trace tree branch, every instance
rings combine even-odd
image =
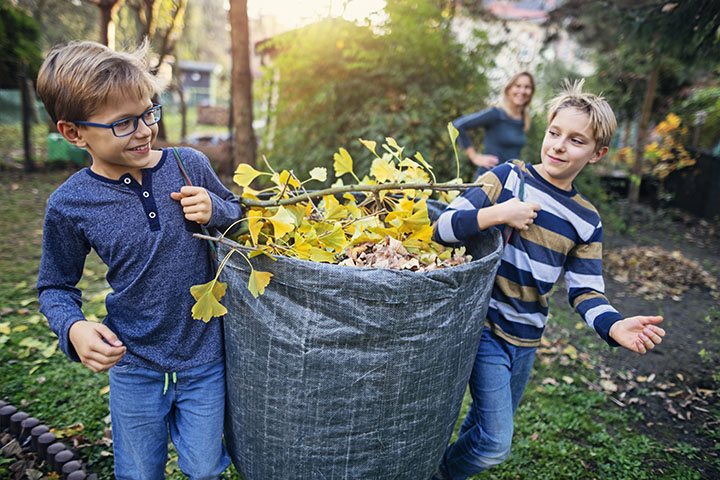
[[[282,199],[260,200],[248,198],[240,198],[241,202],[246,206],[251,207],[255,206],[260,207],[267,207],[289,205],[295,204],[308,198],[318,198],[323,196],[354,192],[366,192],[375,193],[384,190],[403,190],[407,189],[426,190],[426,189],[447,191],[458,190],[462,190],[474,187],[482,187],[486,185],[482,183],[465,183],[461,184],[447,183],[440,184],[424,183],[405,184],[395,183],[390,184],[366,185],[349,185],[329,188]]]

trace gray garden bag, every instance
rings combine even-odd
[[[349,267],[310,262],[284,257],[251,259],[257,270],[274,273],[265,293],[255,300],[247,290],[249,266],[242,257],[235,253],[219,277],[229,285],[223,301],[229,311],[224,320],[227,373],[226,441],[234,464],[245,480],[378,479],[425,480],[435,471],[453,431],[475,357],[502,248],[501,234],[493,229],[474,250],[472,263],[425,273]],[[225,245],[220,250],[221,258],[230,250]]]

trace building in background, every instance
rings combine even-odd
[[[485,72],[492,87],[499,90],[511,76],[520,71],[536,72],[541,64],[560,60],[567,68],[586,76],[593,73],[594,67],[585,50],[571,38],[565,30],[550,29],[544,25],[549,12],[558,6],[558,0],[530,0],[508,1],[483,0],[474,8],[473,17],[458,15],[453,22],[453,30],[460,42],[470,46],[475,41],[473,31],[477,29],[486,32],[490,43],[497,46],[494,68]]]

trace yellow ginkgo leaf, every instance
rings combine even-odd
[[[294,178],[288,170],[284,170],[278,175],[273,175],[272,181],[279,186],[284,187],[285,185],[289,185],[295,188],[299,188],[300,186],[299,182]]]
[[[323,197],[324,205],[322,206],[326,209],[325,220],[329,221],[336,220],[341,220],[347,216],[347,209],[339,203],[339,202],[334,196],[331,195]]]
[[[256,298],[264,293],[265,287],[268,285],[273,274],[268,272],[256,271],[253,268],[250,273],[249,278],[248,288],[252,295]]]
[[[334,153],[334,168],[336,177],[340,177],[347,173],[353,173],[353,161],[349,153],[344,148],[340,148],[338,153]]]
[[[260,232],[264,225],[262,217],[262,212],[257,210],[248,210],[248,228],[252,239],[253,245],[257,245],[259,241],[258,237]]]
[[[317,168],[313,168],[310,172],[311,179],[323,182],[326,181],[327,177],[327,169],[323,167],[315,167]]]
[[[347,240],[344,232],[340,224],[336,223],[333,229],[330,233],[318,237],[318,241],[323,245],[328,248],[330,248],[334,251],[339,253],[344,248],[347,243]]]
[[[391,160],[384,158],[377,158],[373,161],[370,173],[378,182],[383,183],[389,181],[393,181],[397,179],[399,175],[399,172]]]
[[[374,154],[377,156],[377,154],[375,150],[376,146],[376,141],[366,140],[359,138],[359,141]]]
[[[248,187],[256,177],[263,174],[263,173],[255,169],[250,165],[245,163],[241,163],[236,170],[233,178],[234,182],[243,187]]]
[[[397,154],[397,155],[401,155],[404,149],[404,147],[400,147],[397,143],[395,139],[391,137],[386,137],[386,141],[388,145],[396,150]]]
[[[335,260],[335,255],[333,252],[329,252],[323,249],[314,247],[311,249],[310,260],[316,262],[331,263],[335,263],[336,259]]]
[[[295,218],[283,206],[279,206],[276,214],[268,219],[273,223],[275,239],[280,239],[286,234],[293,231],[295,228]]]
[[[192,317],[195,319],[200,319],[207,324],[213,317],[219,317],[227,313],[227,310],[219,301],[226,292],[226,284],[215,279],[205,284],[192,286],[190,292],[196,300],[195,304],[192,308]]]

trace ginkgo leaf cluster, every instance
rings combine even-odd
[[[374,156],[369,173],[361,177],[355,172],[353,159],[346,149],[341,148],[335,153],[333,166],[335,181],[330,189],[323,190],[324,194],[313,191],[312,182],[325,182],[328,177],[327,169],[319,167],[311,170],[307,179],[301,181],[292,170],[275,171],[266,159],[267,171],[260,171],[247,164],[238,165],[233,180],[243,188],[244,217],[245,227],[233,238],[241,247],[232,249],[221,265],[220,271],[232,253],[240,253],[251,267],[248,288],[254,297],[262,294],[273,274],[254,270],[251,259],[259,255],[292,257],[304,260],[353,266],[370,266],[423,271],[465,263],[468,259],[463,250],[455,251],[432,240],[433,231],[428,212],[427,201],[434,192],[436,180],[431,166],[419,152],[408,158],[394,139],[388,137],[378,150],[377,142],[359,139]],[[212,282],[192,288],[196,302],[192,316],[206,321],[227,312],[219,302],[225,291],[225,285],[216,278]],[[257,192],[250,185],[260,176],[267,176],[272,186]],[[441,200],[449,202],[457,191],[438,192]],[[347,192],[346,180],[356,187]],[[453,144],[457,133],[450,129]]]

